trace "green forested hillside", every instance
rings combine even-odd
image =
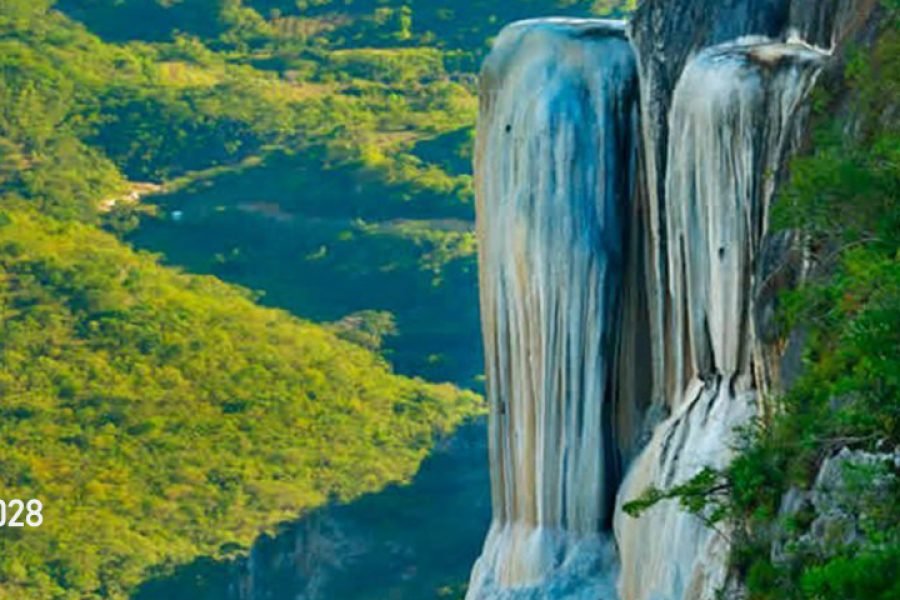
[[[7,116],[12,122],[0,128],[0,152],[9,187],[39,206],[45,214],[101,221],[121,233],[135,228],[138,213],[146,215],[130,239],[140,246],[163,253],[170,262],[263,291],[262,302],[320,320],[337,321],[351,313],[374,309],[392,313],[398,335],[386,339],[385,351],[399,371],[473,385],[481,367],[477,333],[470,145],[476,108],[475,71],[491,37],[503,23],[521,17],[555,13],[574,14],[611,10],[602,2],[551,0],[469,3],[463,11],[454,2],[309,2],[197,0],[170,2],[159,0],[2,0],[0,10]],[[161,183],[160,193],[136,207],[129,192],[149,189],[129,182]],[[451,327],[441,318],[450,312],[459,315]]]
[[[151,257],[130,252],[111,236],[77,223],[61,224],[22,211],[0,213],[0,313],[3,325],[0,370],[2,456],[0,486],[6,498],[40,498],[44,504],[44,523],[39,529],[3,530],[0,539],[0,598],[118,596],[140,580],[148,567],[247,544],[261,528],[295,516],[300,509],[320,505],[330,497],[346,500],[412,474],[434,439],[479,409],[476,397],[445,385],[440,387],[392,375],[382,360],[365,349],[339,340],[325,329],[255,305],[248,293],[210,278],[182,275],[160,266]]]

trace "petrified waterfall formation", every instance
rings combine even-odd
[[[803,43],[750,36],[736,27],[737,38],[680,54],[675,72],[658,57],[637,57],[620,23],[551,19],[512,24],[502,32],[484,66],[476,162],[481,299],[490,417],[489,433],[494,520],[470,583],[468,598],[614,598],[613,579],[623,600],[711,599],[726,579],[727,541],[672,503],[663,503],[638,520],[625,516],[620,507],[651,485],[666,487],[687,480],[704,467],[726,465],[735,428],[750,421],[769,378],[754,318],[769,211],[778,172],[800,137],[803,104],[827,55]],[[613,520],[620,564],[615,566],[608,540]],[[660,3],[649,0],[645,12],[655,18]],[[661,85],[674,73],[678,83]],[[631,36],[647,41],[646,30]]]
[[[688,63],[675,89],[670,113],[665,198],[668,287],[659,291],[666,314],[664,336],[667,353],[662,387],[672,415],[657,427],[648,445],[633,463],[619,493],[620,504],[634,498],[650,485],[662,488],[685,482],[706,466],[725,467],[730,457],[735,428],[747,423],[755,413],[764,381],[762,359],[752,317],[760,256],[775,184],[774,176],[797,133],[797,115],[824,58],[821,53],[801,45],[746,39],[704,50]],[[727,541],[673,503],[662,503],[637,520],[617,512],[615,526],[622,567],[618,587],[623,598],[713,599],[726,578]]]
[[[517,23],[503,31],[483,69],[481,115],[477,148],[478,229],[480,238],[481,292],[488,397],[491,403],[489,432],[494,519],[483,554],[473,574],[471,595],[496,595],[495,589],[539,584],[548,573],[575,566],[579,553],[596,554],[610,516],[619,472],[612,448],[612,373],[615,362],[623,276],[624,221],[636,169],[637,81],[632,51],[620,23],[600,21],[546,20]]]

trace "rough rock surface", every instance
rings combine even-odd
[[[839,550],[863,540],[868,508],[893,501],[900,471],[900,448],[892,452],[874,453],[845,448],[825,459],[820,467],[814,483],[809,490],[790,489],[783,497],[775,532],[777,536],[772,547],[772,562],[788,564],[797,553],[813,553],[824,558],[834,555]],[[799,527],[800,534],[794,533]]]

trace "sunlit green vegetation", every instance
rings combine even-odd
[[[158,265],[153,258],[127,250],[114,238],[81,224],[61,224],[20,212],[5,212],[0,229],[0,307],[2,318],[0,389],[3,396],[1,427],[4,446],[0,485],[7,497],[40,498],[45,502],[45,523],[39,530],[5,531],[0,539],[0,580],[8,598],[26,597],[119,595],[139,580],[146,566],[216,552],[226,543],[246,544],[258,530],[332,498],[347,499],[411,475],[434,438],[478,410],[477,397],[448,386],[438,387],[392,375],[384,362],[366,349],[341,341],[325,329],[253,304],[251,294],[208,277],[181,275]]]

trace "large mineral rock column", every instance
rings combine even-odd
[[[753,416],[761,387],[759,346],[752,319],[759,260],[777,173],[799,129],[798,113],[815,80],[824,55],[803,45],[745,39],[704,50],[688,63],[675,89],[669,123],[664,222],[668,279],[666,289],[652,290],[667,309],[663,339],[667,346],[663,391],[673,414],[656,428],[650,442],[631,468],[619,494],[619,503],[634,499],[650,485],[665,489],[688,480],[706,466],[724,467],[730,459],[735,427],[747,424]],[[655,507],[635,521],[617,509],[615,527],[621,562],[620,595],[626,600],[712,600],[726,578],[727,541],[671,501]]]
[[[619,473],[612,432],[615,419],[611,379],[619,331],[627,209],[633,192],[636,155],[637,87],[634,59],[620,22],[552,19],[516,23],[503,30],[484,66],[476,158],[476,179],[481,303],[490,417],[489,431],[494,519],[482,554],[473,571],[468,598],[572,596],[574,588],[597,599],[602,560],[601,531],[608,526]]]

